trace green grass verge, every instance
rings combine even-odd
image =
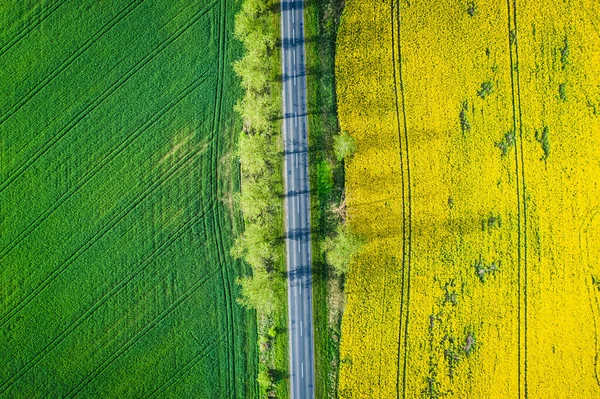
[[[311,207],[313,270],[313,302],[315,330],[316,398],[337,398],[337,365],[339,361],[338,348],[339,344],[341,313],[343,305],[341,278],[335,275],[325,261],[321,248],[324,239],[335,231],[338,219],[329,212],[331,207],[340,203],[344,185],[344,165],[336,161],[333,152],[333,137],[339,130],[337,115],[334,68],[336,33],[343,5],[341,0],[306,1],[305,22],[309,127],[309,160],[311,191]]]

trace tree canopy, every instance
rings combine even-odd
[[[323,247],[327,261],[334,269],[338,274],[342,274],[346,272],[351,261],[361,249],[364,244],[364,242],[359,236],[352,232],[348,226],[344,224],[341,224],[337,226],[336,234],[332,237],[325,240]]]

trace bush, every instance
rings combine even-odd
[[[258,383],[262,388],[266,389],[270,387],[272,383],[271,378],[267,370],[260,370],[258,374],[257,379]]]
[[[347,159],[353,156],[357,149],[356,141],[348,132],[344,131],[342,133],[334,137],[334,151],[336,158],[340,161]]]
[[[327,262],[331,265],[338,274],[344,274],[347,270],[350,263],[365,243],[361,238],[352,232],[347,225],[341,224],[337,228],[336,235],[332,238],[325,239],[323,246]]]

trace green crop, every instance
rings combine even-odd
[[[257,353],[255,317],[236,303],[238,288],[234,281],[246,268],[228,254],[234,237],[242,220],[230,200],[239,187],[237,162],[232,155],[240,127],[232,108],[241,91],[230,63],[239,56],[240,46],[233,39],[233,17],[240,4],[230,0],[203,1],[121,0],[97,2],[56,0],[52,2],[17,2],[20,6],[0,5],[0,214],[0,397],[21,398],[45,397],[114,398],[160,397],[245,398],[256,396]]]

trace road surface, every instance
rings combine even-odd
[[[292,399],[314,399],[314,354],[312,304],[311,253],[310,236],[310,196],[309,191],[306,89],[304,35],[304,0],[282,0],[281,5],[283,97],[284,121],[283,125],[284,143],[286,243],[287,252],[290,359],[290,386]]]

